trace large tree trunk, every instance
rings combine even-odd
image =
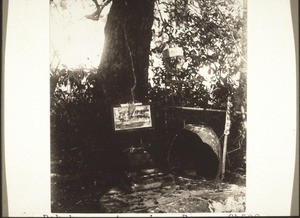
[[[100,84],[100,88],[104,95],[105,103],[109,106],[122,103],[132,102],[133,100],[143,102],[146,94],[147,94],[149,57],[151,37],[151,29],[153,22],[154,0],[114,0],[107,18],[107,23],[105,29],[105,45],[99,69],[98,77]],[[135,85],[135,88],[133,97],[131,90]]]
[[[99,120],[97,119],[100,126],[99,133],[99,147],[104,147],[108,166],[113,173],[121,176],[120,182],[125,179],[124,173],[127,168],[127,160],[123,151],[134,144],[140,142],[139,133],[133,132],[115,132],[113,129],[112,110],[112,106],[133,101],[133,97],[131,91],[132,87],[136,86],[134,93],[134,101],[144,102],[147,93],[150,44],[152,35],[151,30],[153,22],[154,4],[154,0],[114,0],[107,18],[107,23],[105,29],[105,45],[97,76],[99,96],[98,95],[99,111]]]
[[[99,116],[97,122],[100,128],[98,136],[99,142],[99,146],[106,147],[108,152],[112,152],[112,160],[122,164],[121,158],[114,154],[121,154],[124,149],[138,142],[139,142],[139,133],[133,132],[116,132],[113,130],[112,107],[124,103],[132,102],[133,98],[131,90],[135,84],[134,97],[135,102],[143,102],[147,93],[148,79],[148,72],[150,45],[152,34],[151,30],[153,22],[154,4],[154,0],[114,0],[107,18],[107,23],[105,29],[105,46],[103,52],[102,57],[97,76],[97,85],[99,93],[97,97],[99,105]],[[121,166],[125,168],[125,163]]]

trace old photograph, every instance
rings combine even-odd
[[[246,211],[246,168],[247,148],[246,144],[247,128],[247,0],[49,0],[49,10],[50,26],[49,33],[50,99],[51,213],[241,213]]]
[[[113,109],[114,123],[114,128],[116,131],[127,130],[131,130],[143,128],[151,128],[152,126],[151,113],[150,105],[139,105],[137,106],[133,104],[123,106],[119,107],[114,107]]]

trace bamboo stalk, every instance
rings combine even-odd
[[[228,136],[230,132],[230,122],[231,124],[230,115],[230,109],[232,105],[231,102],[231,97],[229,96],[227,100],[226,118],[225,120],[224,137],[223,151],[222,158],[222,170],[221,179],[223,180],[224,178],[226,166],[226,162],[227,148]]]
[[[225,172],[226,161],[227,147],[228,135],[225,135],[224,138],[223,152],[222,159],[222,171],[221,180],[225,179],[224,178]]]

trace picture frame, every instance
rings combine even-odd
[[[142,105],[141,103],[137,103],[135,104],[122,104],[119,106],[113,106],[112,109],[113,121],[113,125],[114,131],[122,131],[133,130],[144,129],[148,129],[153,127],[152,115],[151,110],[151,106],[149,105]]]

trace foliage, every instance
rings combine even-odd
[[[97,106],[95,102],[93,84],[93,73],[84,72],[83,70],[79,70],[75,71],[67,69],[63,69],[59,70],[56,70],[55,74],[52,74],[51,78],[56,78],[57,82],[57,87],[51,99],[51,147],[54,161],[58,163],[64,161],[59,169],[65,168],[70,173],[67,169],[77,170],[87,168],[88,157],[83,153],[84,149],[94,151],[96,126],[95,125],[95,117],[97,117]]]
[[[239,111],[242,105],[246,108],[246,36],[246,26],[245,17],[240,17],[239,12],[243,9],[236,7],[235,1],[209,1],[205,0],[191,1],[186,0],[178,1],[173,0],[157,2],[155,10],[155,21],[153,27],[153,38],[151,44],[151,50],[149,71],[151,87],[148,96],[149,102],[159,107],[167,106],[186,106],[225,109],[227,96],[231,95],[233,99],[233,111]],[[85,146],[77,153],[84,156],[72,157],[77,163],[70,161],[70,165],[86,168],[88,162],[92,162],[91,154],[96,150],[96,144],[99,144],[99,131],[101,127],[101,123],[105,123],[99,114],[105,101],[95,87],[99,85],[95,79],[96,70],[88,71],[81,69],[72,70],[65,68],[52,72],[50,79],[58,83],[54,83],[55,91],[51,99],[51,139],[55,149],[53,157],[61,157],[60,151],[68,151]],[[243,125],[243,121],[240,114],[233,113],[233,133],[237,135],[232,144],[232,149],[240,146],[245,148],[245,137],[246,129]],[[164,58],[163,54],[166,47],[179,46],[183,48],[184,57]],[[66,10],[65,0],[59,6]],[[89,154],[84,155],[84,150],[89,150]],[[53,4],[54,10],[58,8]]]
[[[227,96],[231,96],[233,105],[232,109],[232,123],[231,140],[229,149],[233,150],[238,146],[241,152],[233,154],[234,159],[238,159],[242,164],[244,155],[246,139],[246,127],[241,113],[235,113],[246,107],[246,22],[245,8],[238,2],[242,1],[228,0],[211,1],[203,0],[192,1],[188,0],[180,1],[173,0],[171,1],[161,1],[160,4],[156,4],[155,13],[155,22],[153,26],[153,39],[151,45],[150,65],[149,72],[153,75],[150,82],[152,86],[149,91],[149,98],[151,103],[162,106],[183,106],[226,109]],[[181,47],[184,52],[183,57],[179,56],[169,58],[164,56],[164,52],[168,49],[174,47]]]
[[[91,71],[85,71],[82,69],[72,70],[64,68],[60,70],[56,70],[55,75],[52,76],[58,78],[57,85],[54,95],[54,98],[58,100],[57,101],[53,101],[54,105],[60,103],[60,99],[66,99],[66,101],[71,102],[77,103],[82,102],[90,102],[90,104],[93,100],[92,88],[94,87],[93,72]]]
[[[245,19],[237,15],[243,8],[237,8],[236,1],[208,1],[204,0],[194,1],[173,1],[162,1],[156,8],[156,20],[153,30],[152,52],[150,58],[150,72],[153,73],[152,88],[150,91],[150,95],[155,103],[161,103],[165,102],[172,105],[218,107],[225,107],[227,96],[232,95],[236,97],[235,101],[240,101],[245,100],[245,86],[246,82],[245,73]],[[184,57],[180,58],[179,57],[165,59],[162,54],[165,48],[172,45],[182,47],[184,51]]]
[[[172,0],[157,2],[155,12],[155,23],[153,27],[153,36],[149,71],[153,79],[150,81],[152,85],[148,95],[149,101],[160,109],[165,105],[224,108],[228,94],[232,95],[234,100],[234,111],[240,110],[240,105],[246,106],[245,45],[245,20],[241,19],[231,12],[235,5],[233,1],[213,1],[203,0],[195,1],[199,6],[192,6],[191,1],[184,0],[180,1]],[[123,148],[115,148],[113,143],[109,144],[105,137],[115,138],[106,133],[107,123],[111,124],[111,117],[101,115],[111,113],[102,112],[107,101],[99,91],[100,87],[95,77],[97,69],[88,71],[84,69],[69,69],[65,67],[51,71],[51,86],[53,90],[51,98],[51,154],[52,172],[61,175],[80,175],[84,178],[75,177],[73,187],[62,185],[56,185],[56,187],[67,187],[71,190],[67,193],[75,193],[81,196],[87,194],[96,193],[109,187],[122,176],[126,163],[124,157]],[[232,140],[230,151],[240,147],[245,148],[245,129],[242,125],[241,115],[237,114],[233,118],[232,135],[239,135]],[[50,1],[52,10],[71,19],[68,15],[70,4],[83,2],[86,8],[93,8],[95,1],[87,0],[78,1],[60,0]],[[175,58],[163,59],[165,45],[182,47],[184,51],[184,58]],[[151,146],[157,151],[154,158],[161,159],[166,157],[161,154],[168,151],[161,145],[168,146],[159,129],[155,138],[157,145]],[[237,168],[243,153],[230,153],[230,167]],[[75,196],[62,193],[63,200],[68,195],[71,199]],[[240,74],[238,86],[234,83]],[[103,4],[110,1],[97,1]],[[210,120],[212,116],[205,116]],[[179,118],[173,116],[173,120]],[[131,134],[129,138],[135,138]],[[128,138],[122,141],[128,142]],[[68,202],[67,199],[60,202]],[[216,124],[220,125],[219,119]],[[160,123],[165,124],[164,120]]]

